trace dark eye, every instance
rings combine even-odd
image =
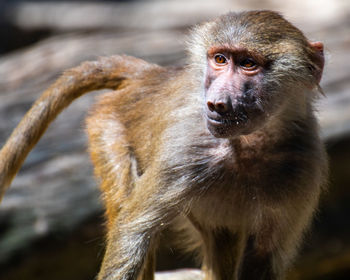
[[[225,56],[221,54],[216,54],[214,57],[216,64],[223,65],[227,63],[227,60]]]
[[[240,62],[240,66],[245,69],[248,70],[252,70],[256,68],[257,66],[256,62],[252,59],[250,58],[246,58],[244,59]]]

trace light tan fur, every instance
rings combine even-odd
[[[163,228],[172,226],[185,232],[191,248],[199,251],[206,280],[261,279],[282,279],[295,256],[303,235],[310,223],[327,175],[327,162],[324,148],[319,138],[318,127],[313,111],[313,103],[322,73],[324,61],[322,43],[309,43],[301,32],[277,13],[269,11],[253,11],[241,13],[229,13],[211,22],[200,25],[193,30],[189,43],[190,63],[183,69],[165,68],[126,56],[116,56],[86,63],[67,72],[42,95],[23,119],[0,152],[0,179],[1,197],[30,151],[53,119],[76,98],[89,91],[106,88],[115,90],[101,96],[87,118],[87,129],[90,153],[101,188],[106,208],[107,228],[106,252],[98,279],[139,280],[153,280],[158,237]],[[214,61],[216,53],[227,55],[227,63],[216,65]],[[250,59],[246,65],[243,59]]]

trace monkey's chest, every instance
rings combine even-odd
[[[221,226],[225,225],[229,228],[239,228],[247,226],[251,226],[258,227],[263,222],[264,210],[282,205],[286,194],[293,196],[293,190],[296,184],[297,161],[293,161],[291,156],[280,154],[252,152],[247,152],[244,154],[238,154],[231,148],[222,146],[215,150],[210,152],[212,158],[205,161],[206,165],[196,167],[204,172],[197,174],[197,185],[195,186],[199,191],[190,206],[193,217],[201,223],[204,223],[211,227]]]
[[[197,198],[191,203],[190,212],[193,218],[200,224],[209,228],[225,227],[233,229],[234,231],[243,228],[250,227],[256,223],[260,217],[257,197],[252,194],[250,202],[247,201],[245,197],[243,200],[240,196],[239,192],[230,194],[230,193],[225,194],[221,193],[209,192]]]

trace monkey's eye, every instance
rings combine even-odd
[[[246,58],[244,59],[240,62],[240,66],[246,70],[252,70],[256,68],[257,66],[256,62],[252,59],[250,58]]]
[[[215,63],[219,65],[225,65],[227,63],[227,59],[224,55],[220,54],[216,54],[214,57]]]

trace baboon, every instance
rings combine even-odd
[[[28,154],[53,119],[75,99],[87,92],[108,87],[114,91],[102,95],[87,117],[87,131],[89,138],[89,149],[105,202],[107,223],[106,251],[98,279],[153,280],[155,256],[159,234],[165,226],[180,228],[190,244],[188,249],[196,249],[202,257],[202,266],[206,280],[257,279],[282,279],[296,254],[298,246],[318,204],[319,196],[327,177],[327,162],[324,148],[320,140],[317,121],[314,115],[313,102],[317,96],[324,63],[323,46],[321,42],[309,42],[302,32],[277,13],[270,11],[251,11],[238,13],[229,13],[193,28],[188,44],[189,58],[185,66],[180,69],[162,67],[128,56],[115,56],[85,63],[64,73],[36,102],[13,133],[0,153],[0,183],[2,195]]]

